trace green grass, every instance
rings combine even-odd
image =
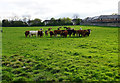
[[[63,38],[59,37],[55,38],[54,37],[50,38],[50,36],[45,36],[45,34],[43,38],[36,37],[34,36],[30,38],[25,38],[24,34],[26,30],[38,30],[41,28],[45,29],[44,30],[44,31],[50,27],[4,27],[3,26],[2,41],[2,65],[3,65],[2,69],[2,73],[3,81],[55,81],[105,81],[119,81],[120,77],[118,74],[118,68],[119,70],[118,61],[118,27],[106,27],[90,26],[69,26],[76,29],[78,29],[82,27],[82,29],[91,29],[92,31],[89,37],[71,37]],[[54,26],[52,30],[54,30],[58,28],[60,26]]]

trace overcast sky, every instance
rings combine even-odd
[[[52,17],[57,18],[68,17],[72,18],[74,14],[80,15],[79,16],[80,18],[84,18],[89,17],[103,15],[109,15],[113,13],[118,13],[118,1],[120,1],[120,0],[0,0],[0,18],[7,18],[12,16],[16,16],[15,15],[20,17],[25,15],[29,15],[32,18],[39,18],[43,20],[46,19],[50,19]]]

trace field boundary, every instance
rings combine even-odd
[[[118,61],[119,69],[118,72],[120,76],[120,28],[118,28]]]
[[[1,83],[2,79],[2,32],[0,32],[0,83]],[[2,30],[2,27],[0,27],[0,30]]]

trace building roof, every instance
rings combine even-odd
[[[98,18],[101,19],[118,19],[118,18],[120,15],[102,15]]]
[[[94,20],[95,20],[99,18],[101,16],[96,16],[91,19]]]

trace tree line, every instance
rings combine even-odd
[[[2,27],[24,27],[28,26],[26,27],[39,26],[55,26],[70,25],[75,25],[73,24],[78,25],[79,25],[81,21],[81,19],[79,18],[72,19],[68,17],[67,18],[63,17],[65,18],[54,19],[56,18],[51,18],[50,20],[46,20],[42,21],[41,19],[37,18],[36,18],[32,20],[28,19],[24,20],[25,19],[21,20],[13,20],[3,19],[2,22]]]

